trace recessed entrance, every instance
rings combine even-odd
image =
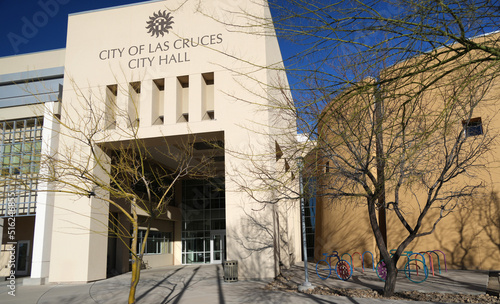
[[[224,178],[213,178],[202,180],[185,180],[182,185],[183,188],[182,195],[182,263],[187,264],[210,263],[221,263],[225,258],[226,247],[225,212],[225,201]]]

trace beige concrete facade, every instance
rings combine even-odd
[[[280,114],[270,110],[269,101],[279,95],[270,88],[277,81],[286,83],[284,72],[270,71],[261,68],[282,62],[277,38],[251,34],[252,30],[234,30],[248,25],[248,20],[230,12],[243,12],[268,18],[270,13],[266,2],[231,2],[210,0],[200,3],[193,1],[158,1],[69,15],[66,50],[30,55],[33,65],[17,58],[1,58],[0,66],[7,62],[5,74],[54,67],[64,67],[64,81],[60,114],[61,125],[51,125],[46,144],[49,155],[56,146],[59,158],[71,157],[71,163],[91,165],[102,160],[90,157],[89,147],[79,142],[79,131],[88,130],[89,104],[102,118],[97,122],[101,145],[132,140],[127,130],[137,130],[137,138],[153,146],[160,141],[172,144],[196,136],[198,140],[216,138],[224,143],[225,150],[219,159],[217,178],[223,178],[225,189],[223,194],[225,228],[209,231],[211,243],[216,237],[223,245],[223,260],[238,260],[240,278],[269,278],[277,275],[280,265],[289,266],[300,259],[300,221],[298,205],[275,205],[270,208],[264,208],[240,188],[241,179],[251,180],[255,156],[266,166],[283,166],[283,161],[275,162],[275,139],[286,126],[291,139],[296,131],[294,122],[281,122],[276,119]],[[88,282],[106,278],[111,270],[120,273],[130,270],[128,249],[108,235],[109,214],[118,210],[101,199],[57,191],[48,183],[44,213],[45,222],[34,226],[34,250],[39,250],[39,267],[30,274],[34,282]],[[184,180],[175,184],[175,202],[162,217],[155,221],[151,230],[170,237],[168,249],[159,254],[146,254],[143,259],[148,267],[192,263],[193,254],[187,252],[183,232],[186,224],[182,209]],[[20,118],[18,108],[0,109],[2,119]],[[205,245],[205,262],[221,263],[220,258],[209,257],[208,236]],[[106,179],[106,175],[95,168],[94,175]],[[118,216],[117,221],[127,225],[125,218]],[[46,118],[47,125],[56,121]],[[42,60],[40,68],[34,64]],[[36,220],[41,209],[37,207]]]
[[[49,155],[57,148],[57,129],[53,124],[52,116],[59,113],[58,92],[58,86],[62,83],[65,49],[0,58],[0,70],[1,86],[0,93],[3,99],[0,110],[0,120],[8,124],[14,121],[25,123],[37,117],[45,130],[40,139],[41,153]],[[46,244],[51,238],[51,217],[50,217],[53,194],[42,191],[47,188],[47,184],[41,183],[34,187],[40,191],[35,200],[28,201],[33,207],[36,202],[36,216],[32,213],[28,216],[8,216],[4,209],[2,213],[2,231],[1,276],[9,276],[12,269],[8,266],[14,263],[16,267],[16,274],[20,276],[31,275],[36,278],[41,278],[41,273],[47,273],[48,269],[50,248]],[[14,245],[8,244],[10,240],[9,225],[15,232],[15,239],[14,250],[10,252],[4,250]],[[3,198],[1,202],[5,203],[5,197],[16,192],[12,189],[3,188]],[[10,157],[6,155],[4,147],[2,151],[4,169],[8,166]],[[26,215],[26,209],[19,208],[14,214]],[[22,243],[29,250],[20,253],[19,247]],[[43,282],[39,279],[34,279],[38,284]],[[8,184],[3,177],[2,185]],[[6,142],[4,137],[2,143]],[[21,267],[24,271],[19,271]]]

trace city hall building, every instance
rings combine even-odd
[[[25,283],[40,284],[51,282],[89,282],[130,270],[129,240],[122,243],[113,228],[131,229],[126,218],[133,208],[125,203],[109,204],[115,197],[107,194],[106,187],[93,187],[92,179],[113,183],[103,171],[95,149],[107,154],[103,159],[110,160],[113,149],[137,140],[148,153],[148,163],[172,172],[180,165],[167,156],[181,151],[186,144],[192,153],[192,163],[211,158],[212,175],[199,178],[187,174],[170,181],[172,201],[151,224],[151,232],[145,240],[145,226],[138,227],[139,244],[147,243],[143,262],[150,267],[195,264],[220,263],[226,260],[237,260],[240,278],[274,277],[281,268],[301,260],[300,216],[298,201],[281,201],[275,204],[261,204],[275,194],[259,184],[254,168],[261,165],[294,179],[289,169],[290,158],[285,149],[296,137],[295,121],[282,119],[278,109],[272,107],[272,101],[285,96],[273,89],[288,83],[282,69],[264,69],[283,65],[277,39],[273,35],[255,34],[256,29],[248,25],[252,18],[271,18],[266,1],[208,1],[155,1],[69,15],[66,49],[0,58],[0,111],[2,174],[0,210],[3,226],[0,276],[9,276],[10,266],[15,260],[17,276],[26,276]],[[67,170],[53,173],[50,163],[65,162]],[[84,165],[87,169],[78,176],[69,176],[70,168]],[[135,212],[140,220],[148,216],[138,208]],[[51,175],[67,182],[52,182]]]

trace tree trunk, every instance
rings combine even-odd
[[[376,239],[376,243],[381,255],[381,257],[385,262],[387,269],[387,275],[383,291],[383,297],[389,297],[394,294],[397,278],[397,270],[396,265],[399,258],[398,253],[391,258],[379,226],[377,220],[376,203],[377,197],[371,197],[367,199],[369,217],[372,230]]]
[[[131,284],[129,292],[128,303],[130,304],[134,304],[135,302],[136,289],[140,278],[141,260],[137,252],[138,232],[138,217],[137,213],[135,209],[135,198],[134,203],[131,208],[134,221],[132,222],[133,227],[133,231],[131,248],[132,258],[132,271]]]
[[[383,129],[383,100],[380,91],[378,87],[376,87],[374,97],[375,95],[375,110],[374,114],[376,127],[376,161],[377,169],[378,193],[379,191],[378,202],[379,208],[378,212],[379,228],[383,239],[385,244],[387,244],[387,232],[385,198],[385,168],[384,149],[383,136],[384,138]]]
[[[385,297],[389,297],[393,295],[394,295],[397,279],[398,270],[395,263],[391,257],[389,263],[386,263],[387,271],[387,275],[383,290],[383,296]]]
[[[140,273],[141,261],[138,257],[133,255],[132,258],[132,274],[131,285],[129,293],[128,303],[130,304],[134,304],[135,302],[136,289],[139,282],[140,277]]]
[[[134,304],[135,302],[136,289],[140,280],[140,276],[144,253],[151,226],[152,217],[149,217],[147,221],[147,228],[142,241],[141,248],[137,251],[138,240],[139,238],[138,234],[138,230],[139,225],[138,216],[136,211],[135,198],[134,200],[134,204],[132,207],[132,213],[134,221],[133,224],[133,232],[131,249],[132,255],[132,274],[131,285],[129,293],[129,297],[128,304]]]

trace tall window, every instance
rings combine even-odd
[[[312,177],[308,177],[304,179],[306,184],[304,186],[305,196],[304,205],[305,217],[306,239],[307,254],[309,258],[314,259],[315,228],[316,206],[316,189],[317,185],[316,178]]]
[[[168,232],[150,231],[148,237],[146,241],[146,245],[144,253],[147,254],[170,254],[172,250],[171,245],[172,233]],[[144,241],[145,233],[146,235],[146,230],[139,230],[138,237],[139,235],[138,241],[138,245],[137,252],[140,252],[140,250]]]
[[[27,119],[4,121],[0,122],[1,141],[0,144],[1,171],[0,182],[0,217],[6,216],[8,205],[9,203],[15,203],[15,215],[31,215],[35,213],[36,205],[36,198],[38,175],[40,167],[43,118],[36,117]]]

